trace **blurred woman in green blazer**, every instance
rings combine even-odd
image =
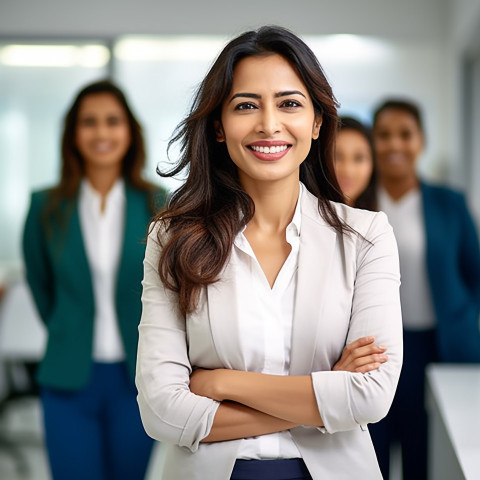
[[[152,213],[165,201],[165,193],[143,179],[141,175],[146,158],[141,128],[130,108],[122,91],[108,80],[89,85],[80,91],[66,116],[62,142],[62,168],[60,183],[53,188],[33,193],[24,231],[23,243],[27,280],[40,316],[48,331],[47,348],[38,372],[43,407],[47,447],[53,479],[132,480],[144,478],[150,455],[152,443],[143,430],[138,411],[134,378],[138,334],[137,329],[141,314],[141,294],[142,264],[145,248],[143,241]]]

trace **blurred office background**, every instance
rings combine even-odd
[[[242,31],[268,23],[282,24],[301,35],[317,54],[333,86],[342,113],[354,115],[369,123],[373,107],[386,96],[405,96],[418,101],[423,108],[427,134],[427,145],[419,167],[425,179],[444,182],[466,191],[476,218],[480,223],[480,136],[474,134],[480,131],[480,0],[340,0],[336,1],[314,0],[245,0],[241,2],[222,0],[187,1],[143,0],[85,0],[77,3],[58,0],[1,0],[0,11],[0,283],[8,286],[0,310],[0,394],[9,389],[12,364],[40,359],[45,335],[36,319],[23,284],[20,239],[31,190],[53,185],[58,179],[61,126],[64,113],[78,89],[90,81],[109,76],[125,89],[147,135],[148,165],[145,175],[153,181],[160,182],[154,171],[158,162],[167,168],[166,146],[174,128],[186,113],[194,89],[225,42]],[[0,439],[0,477],[8,480],[14,473],[16,459],[1,449],[11,441]],[[34,418],[30,421],[16,421],[26,431],[40,418],[34,406],[21,415]],[[3,415],[0,408],[0,433],[15,415]],[[41,425],[35,430],[38,440],[31,448],[41,447]],[[41,474],[23,478],[48,479],[46,471]],[[165,186],[173,189],[178,183],[170,180]],[[15,382],[22,384],[21,374],[16,374]]]

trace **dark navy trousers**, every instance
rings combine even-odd
[[[294,459],[262,460],[237,460],[234,467],[230,480],[313,480],[302,458],[296,458]]]
[[[427,457],[428,419],[425,404],[425,369],[428,364],[437,361],[437,350],[434,330],[422,331],[412,331],[404,330],[404,361],[395,397],[388,415],[378,423],[369,425],[369,430],[372,438],[383,477],[388,480],[390,471],[390,452],[392,444],[397,442],[401,445],[403,476],[404,480],[427,480]]]
[[[91,380],[85,389],[77,391],[67,391],[49,388],[41,388],[47,449],[53,480],[140,480],[144,479],[154,441],[146,435],[142,425],[136,400],[136,388],[128,377],[125,363],[95,363],[92,368]]]

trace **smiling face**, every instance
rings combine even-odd
[[[365,191],[369,183],[373,170],[373,160],[371,148],[367,139],[358,131],[351,129],[344,129],[337,133],[335,159],[335,170],[339,184],[349,205],[354,205],[359,196]]]
[[[312,140],[318,138],[322,118],[315,114],[311,98],[306,87],[290,63],[279,54],[246,57],[235,66],[232,89],[222,106],[221,121],[216,125],[217,141],[225,141],[230,157],[237,167],[240,181],[245,188],[252,182],[299,181],[299,166],[309,153]]]
[[[111,93],[94,93],[86,96],[81,102],[78,113],[75,136],[75,144],[85,163],[86,170],[99,169],[112,169],[121,172],[123,160],[131,143],[131,137],[127,114],[118,100]]]
[[[416,178],[416,162],[423,148],[423,135],[415,118],[408,112],[404,110],[395,108],[389,108],[379,113],[375,123],[373,133],[375,146],[377,157],[378,173],[382,180],[399,181],[409,181],[413,178]]]

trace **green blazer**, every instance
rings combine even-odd
[[[37,378],[41,385],[57,388],[73,390],[81,389],[89,381],[91,370],[95,307],[92,280],[81,231],[77,201],[75,201],[63,228],[51,228],[48,232],[41,218],[49,190],[32,193],[31,203],[24,229],[23,248],[27,280],[40,316],[48,331],[48,338],[45,355],[39,367]],[[129,375],[134,381],[138,333],[138,325],[141,315],[141,283],[143,275],[144,241],[148,224],[152,216],[148,193],[132,189],[126,183],[126,217],[123,244],[118,270],[115,301],[120,332],[124,347]],[[166,199],[165,192],[160,191],[154,200],[160,207]]]

